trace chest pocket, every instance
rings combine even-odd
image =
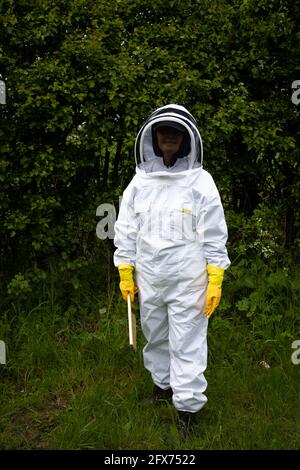
[[[196,218],[193,203],[189,202],[179,202],[175,207],[173,206],[170,210],[168,214],[170,234],[172,238],[180,240],[191,240],[191,241],[196,239]]]
[[[134,204],[134,212],[137,214],[145,213],[145,212],[149,211],[151,202],[150,199],[144,199],[140,197],[139,197],[135,199]]]
[[[160,194],[160,188],[148,186],[138,190],[135,196],[134,201],[134,210],[135,214],[140,214],[147,213],[152,207],[159,198]]]
[[[141,229],[145,230],[148,225],[150,221],[150,215],[149,217],[150,212],[151,202],[149,195],[142,193],[141,193],[135,198],[134,203],[134,211],[138,218],[138,226],[139,226],[138,230],[142,230]]]

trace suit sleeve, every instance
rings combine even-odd
[[[114,254],[114,264],[116,267],[121,264],[127,264],[135,266],[136,256],[136,240],[138,228],[138,222],[137,217],[134,211],[133,203],[135,191],[135,187],[132,181],[124,191],[117,220],[114,226],[115,235],[114,238],[114,245],[116,246],[116,250]]]
[[[203,245],[204,254],[207,264],[214,265],[225,269],[229,267],[231,263],[230,262],[227,251],[226,244],[228,237],[228,231],[221,199],[217,188],[211,176],[209,180],[208,190],[206,194],[205,201],[202,207],[200,221],[197,228],[200,228],[201,238]]]

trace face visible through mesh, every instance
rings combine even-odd
[[[181,158],[187,156],[190,152],[191,149],[190,144],[190,137],[187,130],[183,126],[179,124],[176,126],[166,125],[158,123],[158,124],[152,126],[152,139],[153,149],[156,156],[160,157],[164,157],[164,161],[167,166],[173,166],[177,158]]]

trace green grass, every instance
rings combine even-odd
[[[0,339],[5,340],[7,347],[7,365],[0,365],[0,392],[1,396],[0,415],[0,449],[143,449],[147,450],[194,449],[300,449],[300,367],[291,363],[291,341],[300,338],[299,325],[289,311],[288,316],[266,320],[263,312],[254,317],[241,316],[241,312],[230,310],[231,279],[221,307],[210,322],[208,367],[206,372],[208,404],[199,415],[193,432],[184,444],[180,444],[175,423],[175,413],[172,405],[151,403],[152,384],[150,374],[143,368],[142,351],[144,340],[140,327],[138,331],[138,352],[134,353],[128,346],[126,306],[114,287],[105,298],[94,294],[95,286],[91,285],[65,300],[65,292],[44,288],[41,303],[21,301],[6,308],[0,321]],[[267,362],[271,368],[262,368],[261,361]]]

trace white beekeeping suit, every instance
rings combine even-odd
[[[208,319],[204,314],[208,278],[207,264],[226,269],[230,264],[226,250],[227,228],[219,193],[211,175],[202,168],[203,151],[201,137],[194,118],[184,107],[172,104],[160,108],[153,113],[145,123],[138,134],[135,145],[136,174],[124,192],[115,230],[114,244],[117,248],[114,255],[115,266],[124,265],[134,266],[139,295],[141,326],[147,342],[143,352],[145,367],[150,371],[154,384],[164,390],[173,389],[173,403],[176,409],[193,413],[199,411],[208,400],[204,394],[207,384],[204,374],[207,363],[207,329]],[[177,155],[171,167],[166,166],[154,143],[153,128],[163,123],[183,126],[185,130],[185,140],[182,152]]]

